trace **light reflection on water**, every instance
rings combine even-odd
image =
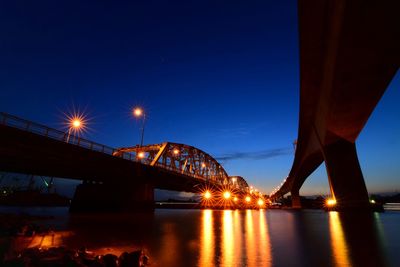
[[[246,210],[245,217],[245,235],[244,235],[246,242],[246,251],[246,257],[247,265],[251,267],[255,267],[256,265],[255,259],[257,258],[257,254],[254,229],[254,224],[253,211],[251,210]]]
[[[42,246],[63,245],[73,248],[85,246],[92,251],[100,253],[113,253],[120,255],[123,251],[144,248],[150,257],[152,266],[247,266],[251,267],[290,266],[400,266],[400,232],[397,227],[400,223],[400,213],[360,214],[344,214],[335,212],[275,210],[156,210],[154,214],[127,216],[106,215],[102,216],[71,216],[66,212],[61,217],[59,212],[55,220],[43,223],[55,223],[53,236],[39,236],[29,242],[15,241],[30,246],[37,244]]]
[[[329,220],[330,234],[332,241],[331,241],[334,258],[335,266],[351,266],[349,257],[348,252],[347,244],[344,235],[341,223],[339,217],[338,212],[329,212]]]
[[[202,216],[202,222],[200,242],[200,249],[199,266],[206,266],[213,262],[214,262],[214,248],[215,250],[214,240],[213,217],[212,210],[204,210]]]

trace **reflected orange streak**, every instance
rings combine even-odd
[[[179,245],[178,241],[176,237],[177,237],[176,225],[172,223],[169,223],[164,225],[163,230],[163,238],[162,243],[163,245],[161,250],[160,257],[161,258],[160,262],[162,262],[167,266],[173,266],[176,264],[176,260],[178,257],[177,251],[179,251]]]
[[[67,231],[57,231],[59,232],[54,232],[43,235],[34,235],[28,247],[29,248],[37,247],[42,248],[58,247],[58,246],[62,245],[63,241],[63,239],[71,235],[71,233]]]
[[[222,265],[225,266],[233,266],[234,250],[233,227],[232,210],[224,210],[223,213],[223,221],[222,250]]]
[[[260,239],[259,249],[261,253],[262,262],[261,266],[270,267],[271,265],[272,260],[271,255],[271,247],[267,221],[265,217],[266,215],[265,210],[261,209],[259,211],[259,224],[260,236],[259,241]]]
[[[239,211],[240,210],[235,210],[234,213],[234,254],[237,258],[238,255],[242,255],[242,234],[241,215]]]
[[[214,261],[214,240],[213,221],[213,217],[212,210],[203,210],[202,223],[201,237],[200,242],[200,251],[199,266],[210,266]]]
[[[348,250],[346,242],[338,213],[336,212],[331,211],[330,213],[329,211],[329,221],[331,241],[331,245],[332,247],[335,264],[335,266],[351,266]]]
[[[256,247],[254,234],[253,217],[252,210],[246,210],[246,221],[245,225],[246,239],[246,246],[247,262],[247,266],[251,267],[252,266],[257,266],[256,261],[256,255],[257,257],[256,251]]]

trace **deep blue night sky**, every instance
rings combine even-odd
[[[230,175],[240,175],[267,194],[287,176],[294,156],[292,143],[297,137],[299,98],[298,28],[296,1],[208,1],[184,1],[180,2],[162,1],[3,1],[0,5],[0,110],[57,128],[63,128],[63,112],[70,112],[75,108],[85,112],[90,119],[90,131],[83,135],[88,139],[115,147],[135,145],[140,140],[139,122],[132,117],[131,110],[135,105],[143,106],[148,117],[145,135],[145,144],[169,141],[193,145],[222,160],[222,164]],[[396,75],[358,140],[359,156],[369,192],[400,191],[400,153],[400,116],[400,75]],[[329,191],[325,170],[321,168],[306,181],[302,194],[321,194]]]

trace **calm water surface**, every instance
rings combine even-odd
[[[156,210],[154,214],[128,215],[97,215],[85,216],[69,215],[66,208],[38,208],[21,210],[31,214],[52,215],[56,218],[41,223],[50,225],[55,228],[54,236],[34,238],[25,242],[25,246],[38,246],[64,245],[74,248],[85,246],[96,253],[114,253],[118,255],[124,251],[143,248],[150,257],[152,266],[324,266],[400,266],[400,212],[392,212],[365,214],[352,213],[348,214],[310,210],[298,211],[282,210]],[[0,212],[5,212],[8,208],[0,208]]]

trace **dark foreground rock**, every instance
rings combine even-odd
[[[148,257],[144,254],[143,250],[134,251],[129,253],[127,252],[122,253],[119,257],[113,254],[97,255],[87,251],[85,248],[80,249],[76,251],[68,249],[64,247],[54,247],[49,249],[37,248],[33,248],[27,249],[22,252],[14,259],[5,260],[1,265],[7,267],[59,267],[63,266],[74,267],[119,267],[141,267],[148,266]]]

